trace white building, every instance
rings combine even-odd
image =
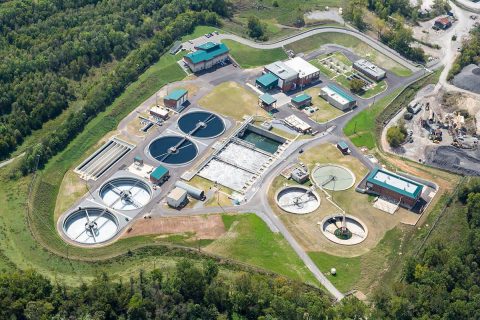
[[[349,109],[353,108],[356,104],[356,100],[336,86],[334,85],[328,85],[322,88],[319,95],[328,102],[335,107],[343,111]]]
[[[150,110],[150,115],[154,117],[160,118],[166,120],[168,117],[169,111],[166,109],[154,106]]]
[[[354,62],[353,67],[356,70],[360,72],[369,78],[375,81],[379,81],[386,77],[386,73],[385,71],[369,61],[368,61],[364,59],[361,59]]]
[[[167,203],[170,207],[175,208],[180,208],[187,200],[187,191],[181,188],[177,187],[176,186],[167,196]]]
[[[285,65],[286,65],[298,73],[298,85],[305,85],[318,80],[320,75],[320,70],[316,67],[310,63],[303,59],[299,57],[295,57],[295,58],[285,61]]]
[[[311,131],[311,126],[307,124],[307,123],[296,116],[294,115],[290,115],[284,119],[285,124],[289,127],[299,132],[304,133]]]

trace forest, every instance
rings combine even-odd
[[[96,114],[102,110],[148,67],[159,58],[177,38],[192,31],[197,24],[218,25],[220,15],[227,16],[229,8],[225,0],[181,0],[101,1],[97,0],[71,1],[42,1],[14,0],[0,4],[0,92],[0,158],[6,158],[34,130],[41,128],[45,122],[56,117],[66,109],[73,105],[76,109],[58,129],[30,151],[21,169],[27,174],[38,160],[41,165],[65,146]],[[100,68],[106,72],[101,76],[95,76],[95,70]]]
[[[128,319],[136,320],[149,319],[309,319],[365,319],[367,309],[366,305],[354,298],[347,298],[334,306],[327,296],[318,289],[282,278],[253,273],[241,273],[232,278],[223,276],[215,262],[207,260],[201,265],[194,264],[188,260],[183,260],[177,263],[173,273],[165,273],[158,269],[147,272],[143,271],[126,283],[114,282],[105,274],[100,274],[96,280],[91,283],[83,283],[73,289],[60,283],[53,283],[44,277],[33,271],[0,274],[0,319],[32,320],[79,319],[99,320]]]
[[[455,223],[460,225],[465,221],[465,230],[458,235],[452,230],[450,238],[459,237],[458,241],[453,242],[443,238],[434,241],[426,247],[418,257],[411,257],[405,264],[403,277],[404,281],[396,283],[392,288],[379,291],[375,298],[375,318],[384,319],[480,319],[480,256],[478,248],[480,247],[480,179],[476,178],[460,189],[458,196],[458,207],[454,208]],[[457,229],[457,226],[451,226],[450,229]]]

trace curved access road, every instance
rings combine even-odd
[[[339,33],[349,35],[355,37],[364,42],[376,50],[392,59],[393,60],[398,63],[414,72],[420,70],[419,66],[408,60],[403,57],[394,50],[383,44],[377,40],[354,29],[338,27],[316,27],[276,41],[262,43],[249,40],[237,35],[229,34],[219,34],[216,38],[220,40],[232,40],[251,47],[259,49],[273,49],[282,47],[289,44],[312,36],[317,34],[326,33]]]
[[[456,3],[458,6],[470,12],[480,14],[480,2],[475,2],[468,0],[453,0],[452,2]]]

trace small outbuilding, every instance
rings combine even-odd
[[[302,109],[306,107],[311,105],[312,99],[313,98],[309,95],[305,93],[303,93],[301,94],[296,96],[291,99],[291,105],[297,108]]]
[[[302,184],[306,182],[309,179],[307,171],[301,168],[296,168],[292,171],[291,176],[291,178],[298,183]]]
[[[311,131],[311,126],[304,121],[299,118],[295,115],[292,114],[284,119],[285,124],[289,127],[297,131],[302,133],[306,133]]]
[[[164,97],[164,105],[167,107],[172,108],[170,109],[180,110],[182,106],[188,99],[188,91],[184,89],[176,89]]]
[[[149,113],[150,113],[151,116],[165,120],[168,119],[169,113],[170,112],[166,109],[159,107],[155,106],[151,108]]]
[[[153,170],[150,174],[150,179],[152,183],[159,185],[163,184],[164,182],[168,180],[169,176],[169,170],[165,167],[161,165],[158,166],[158,167]]]
[[[350,154],[351,152],[348,145],[344,140],[340,140],[336,145],[339,150],[345,155]]]
[[[276,108],[276,105],[277,99],[271,95],[267,93],[265,93],[259,96],[259,105],[268,111],[269,111]]]
[[[181,188],[177,187],[175,187],[167,196],[166,200],[168,205],[173,208],[179,208],[186,204],[187,200],[187,191]]]
[[[443,17],[436,19],[434,23],[434,27],[435,27],[439,29],[445,30],[449,28],[452,24],[449,18],[447,17]]]

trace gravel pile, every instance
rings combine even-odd
[[[427,164],[447,170],[459,174],[475,176],[480,176],[480,150],[465,150],[456,148],[452,146],[441,146],[427,153],[426,162]]]
[[[453,84],[458,87],[467,90],[477,93],[480,93],[480,67],[474,64],[470,64],[462,69],[460,73],[456,75],[452,81]]]

